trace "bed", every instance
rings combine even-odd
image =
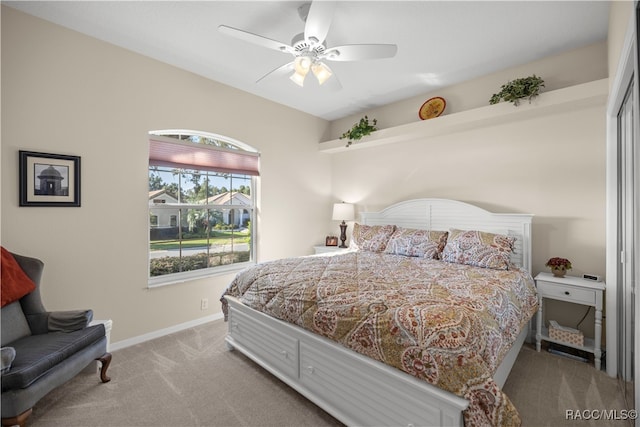
[[[531,214],[496,214],[460,201],[440,199],[418,199],[397,203],[381,211],[364,213],[353,227],[352,249],[343,253],[300,257],[261,263],[239,273],[220,298],[228,325],[227,346],[243,353],[346,425],[508,426],[520,424],[519,415],[501,389],[525,339],[530,338],[529,322],[538,305],[531,273]]]

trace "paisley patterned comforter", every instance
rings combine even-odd
[[[237,297],[247,306],[329,338],[357,352],[390,365],[470,401],[470,405],[464,414],[466,426],[503,426],[520,425],[519,414],[491,377],[521,330],[535,312],[537,303],[533,281],[528,273],[520,269],[498,270],[475,267],[422,258],[367,252],[349,252],[333,256],[314,256],[284,259],[256,265],[238,274],[224,293]],[[222,303],[226,315],[226,302],[223,294]]]

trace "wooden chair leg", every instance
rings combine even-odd
[[[25,427],[28,418],[32,412],[32,408],[29,409],[18,415],[14,417],[6,418],[2,418],[1,423],[3,427],[12,427],[14,426]],[[98,359],[95,359],[101,362],[100,375],[101,381],[104,383],[109,382],[111,379],[107,376],[106,372],[111,362],[112,358],[111,353],[106,353]]]
[[[101,358],[95,359],[101,362],[100,375],[101,381],[104,383],[108,382],[112,379],[111,378],[105,374],[111,362],[112,358],[112,357],[111,353],[106,352],[103,356],[99,357]]]
[[[15,417],[7,418],[2,418],[2,427],[17,426],[24,427],[28,418],[32,412],[32,408],[29,409],[20,414]]]

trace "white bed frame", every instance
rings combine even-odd
[[[346,425],[355,426],[403,425],[410,426],[463,426],[463,411],[468,407],[468,401],[413,377],[397,369],[361,355],[327,339],[249,308],[235,298],[228,296],[229,316],[229,329],[226,342],[229,349],[237,349]],[[451,228],[470,229],[506,234],[516,237],[516,247],[512,261],[531,272],[531,214],[496,214],[466,203],[443,199],[416,199],[395,204],[379,212],[361,214],[361,223],[369,225],[393,224],[409,228],[444,230]],[[529,328],[525,328],[493,377],[499,386],[503,386],[525,339],[529,334]]]

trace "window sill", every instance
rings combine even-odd
[[[254,262],[245,262],[241,263],[231,264],[227,266],[208,269],[191,271],[163,276],[157,276],[149,278],[147,288],[150,289],[158,288],[166,286],[179,284],[196,280],[225,275],[234,274],[248,267],[257,264]]]

